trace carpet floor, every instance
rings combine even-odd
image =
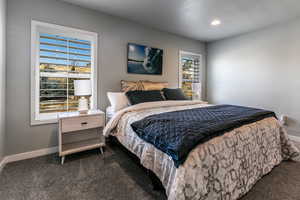
[[[98,151],[94,150],[68,156],[64,165],[60,165],[60,160],[56,154],[16,162],[7,164],[0,175],[0,199],[3,200],[101,200],[152,200],[156,199],[167,200],[166,196],[163,191],[154,191],[150,180],[145,171],[128,153],[123,151],[118,145],[111,144],[107,147],[104,155],[100,155]],[[272,172],[262,178],[253,188],[248,194],[241,198],[241,200],[300,200],[300,163],[286,161],[273,169]]]

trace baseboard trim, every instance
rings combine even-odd
[[[16,154],[7,156],[4,157],[0,163],[0,173],[1,171],[7,163],[9,163],[22,160],[38,157],[54,153],[58,152],[58,147],[56,146],[57,147],[53,147],[41,149],[33,151]]]
[[[289,138],[292,140],[300,143],[300,136],[289,135]]]
[[[0,174],[1,172],[2,171],[6,164],[6,157],[2,158],[2,160],[0,162]]]

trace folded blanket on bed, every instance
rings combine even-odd
[[[177,167],[185,161],[190,151],[199,144],[207,141],[212,138],[223,134],[226,132],[238,127],[261,120],[268,117],[276,117],[274,112],[265,110],[247,107],[228,105],[219,105],[213,106],[164,113],[160,114],[152,115],[131,124],[131,126],[140,138],[154,145],[154,146],[172,157],[175,165]]]

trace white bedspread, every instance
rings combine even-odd
[[[298,155],[298,151],[289,139],[285,130],[283,129],[275,118],[267,118],[235,129],[198,146],[190,153],[185,163],[178,168],[174,166],[173,161],[168,155],[157,149],[152,145],[140,139],[132,129],[130,124],[147,116],[160,113],[178,110],[197,108],[210,105],[201,102],[191,101],[164,101],[139,104],[122,110],[116,113],[104,129],[104,135],[115,135],[121,143],[134,154],[139,157],[142,165],[155,173],[161,181],[165,188],[169,200],[178,200],[197,199],[213,200],[222,199],[233,200],[237,199],[249,191],[256,182],[264,175],[270,172],[274,166],[278,165],[283,160],[288,159],[292,159]]]

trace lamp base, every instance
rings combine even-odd
[[[88,99],[84,97],[82,97],[79,99],[78,110],[80,114],[85,114],[87,113],[89,109],[88,106]]]
[[[193,95],[192,99],[195,100],[202,100],[201,95],[201,93],[199,92],[195,92]]]

